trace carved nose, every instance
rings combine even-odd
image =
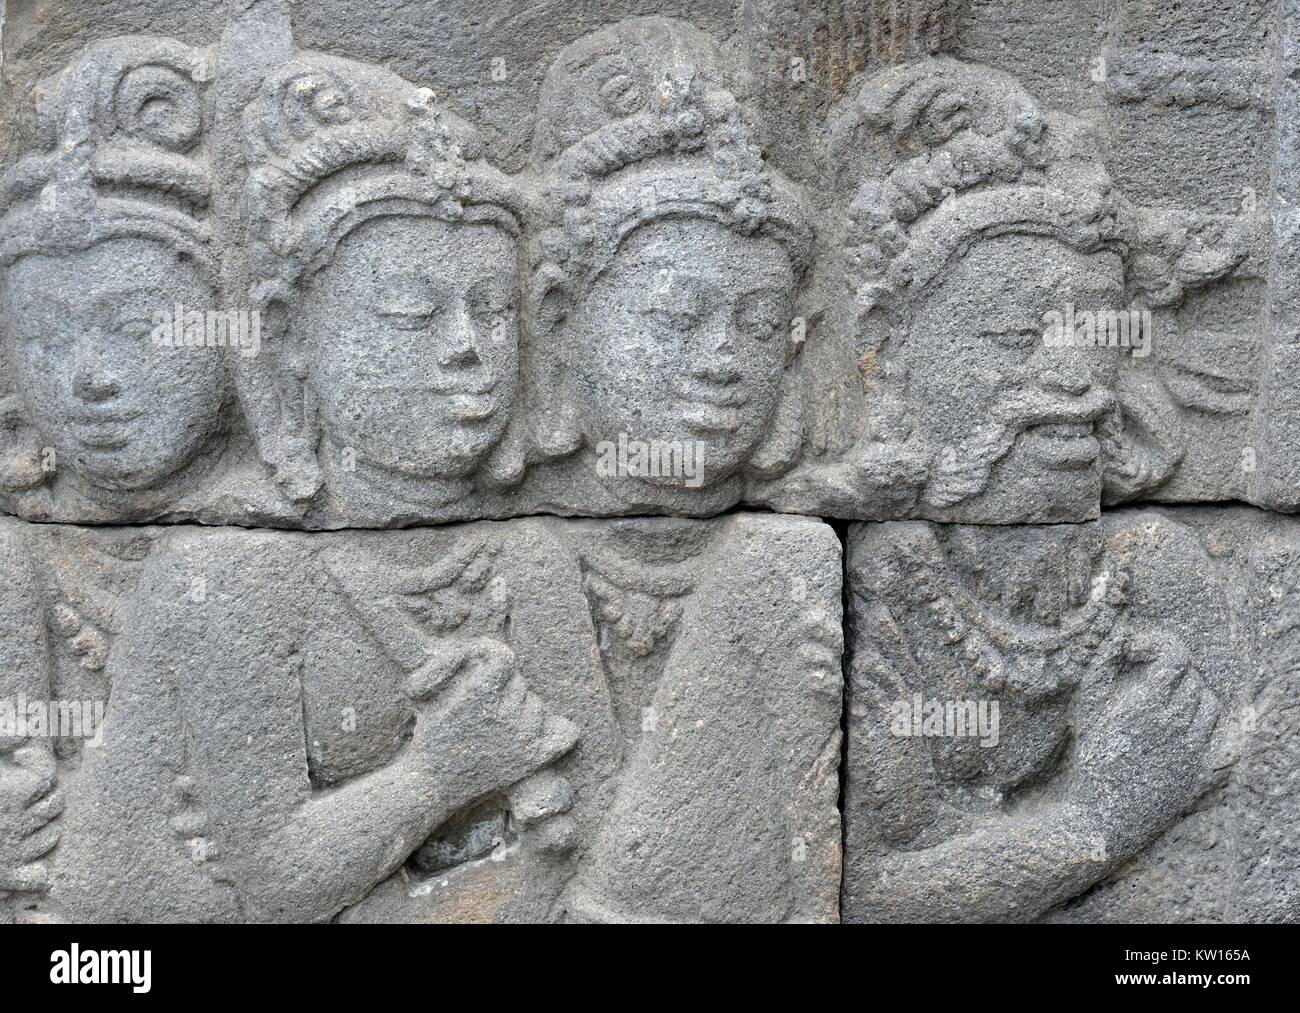
[[[442,366],[449,368],[467,368],[476,365],[480,362],[480,357],[472,344],[450,350],[441,357],[439,361]]]
[[[439,359],[439,364],[445,368],[469,368],[479,364],[481,360],[476,345],[473,323],[462,312],[448,337],[447,347]]]
[[[117,377],[103,367],[101,363],[93,360],[79,364],[73,379],[73,392],[81,399],[90,402],[102,402],[117,396],[121,390],[121,384]]]
[[[707,330],[701,343],[708,351],[698,362],[693,372],[697,377],[718,382],[733,382],[739,379],[739,373],[735,361],[736,347],[733,330],[728,321],[720,314],[720,319],[715,319]]]

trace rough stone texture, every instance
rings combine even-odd
[[[848,545],[848,710],[845,806],[846,846],[843,915],[844,921],[994,921],[1293,922],[1300,918],[1296,801],[1300,785],[1297,716],[1295,587],[1300,577],[1300,524],[1241,507],[1118,510],[1093,523],[1015,530],[909,522],[853,526]]]
[[[98,523],[161,520],[330,529],[533,515],[714,514],[743,502],[821,516],[1014,524],[1093,519],[1104,502],[1246,500],[1290,511],[1299,505],[1291,358],[1294,137],[1274,111],[1294,103],[1293,55],[1271,2],[1000,4],[983,0],[824,4],[800,0],[588,5],[310,3],[289,11],[282,0],[88,5],[57,0],[10,0],[5,40],[0,252],[5,355],[0,370],[0,506],[28,519]],[[647,476],[636,453],[674,448],[688,457]],[[159,347],[159,326],[172,336],[222,347]]]
[[[841,554],[834,532],[816,520],[739,515],[722,520],[519,521],[420,531],[305,535],[188,528],[105,529],[0,524],[0,700],[106,701],[102,741],[15,735],[0,741],[0,883],[3,911],[20,921],[311,921],[837,921],[840,870]]]
[[[107,707],[104,744],[0,731],[0,912],[17,919],[375,921],[1300,920],[1295,685],[1289,600],[1300,558],[1300,351],[1300,0],[310,0],[6,0],[0,7],[0,702],[49,699]],[[850,686],[843,693],[840,541],[825,518],[849,520]],[[954,730],[926,731],[927,704],[951,705]]]

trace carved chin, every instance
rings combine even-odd
[[[181,467],[185,461],[162,460],[147,450],[124,439],[120,445],[108,447],[89,447],[79,446],[73,456],[74,468],[95,485],[111,491],[132,491],[145,489],[158,483]]]
[[[457,426],[443,431],[439,439],[416,446],[388,442],[371,444],[370,460],[381,467],[426,479],[455,479],[467,477],[481,465],[500,437],[495,425],[488,430],[483,427]]]

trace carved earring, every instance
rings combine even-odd
[[[24,492],[46,483],[55,474],[55,462],[51,460],[47,462],[33,430],[28,425],[15,398],[0,399],[0,490],[10,493]]]
[[[774,478],[790,470],[797,463],[802,447],[802,393],[798,374],[793,367],[787,369],[782,385],[782,391],[767,436],[752,456],[749,463],[749,471],[762,478]]]
[[[305,383],[303,358],[289,343],[290,302],[282,291],[262,291],[255,300],[263,315],[264,343],[269,354],[239,359],[235,368],[236,386],[248,425],[261,459],[274,470],[275,479],[292,502],[302,502],[314,496],[322,484],[321,468],[317,456],[317,429],[314,399]]]
[[[529,290],[528,315],[528,331],[534,337],[533,347],[542,368],[540,372],[552,381],[541,388],[553,394],[544,395],[532,429],[532,443],[542,460],[553,460],[568,456],[580,447],[583,439],[574,400],[569,394],[568,374],[558,340],[559,332],[571,309],[571,301],[567,279],[562,270],[548,263],[536,272]]]

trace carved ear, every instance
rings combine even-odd
[[[906,339],[906,321],[883,300],[859,307],[855,323],[854,356],[867,413],[866,431],[869,438],[879,442],[901,443],[911,438],[912,424],[906,403],[908,372],[900,346]]]
[[[749,471],[760,478],[774,478],[790,470],[798,461],[803,444],[802,423],[802,394],[801,373],[792,367],[787,369],[783,378],[781,395],[765,440],[750,458]]]
[[[54,473],[41,467],[41,447],[34,431],[27,424],[16,398],[0,398],[0,491],[11,493],[24,492],[47,482]]]
[[[486,483],[490,488],[505,489],[517,486],[524,478],[528,464],[528,439],[520,424],[518,404],[512,407],[512,418],[501,440],[491,453],[483,469]]]
[[[540,337],[549,337],[567,316],[571,307],[571,296],[566,275],[555,265],[547,263],[535,272],[530,283],[526,303],[528,316],[533,325],[534,332]]]
[[[322,482],[317,453],[319,434],[314,401],[305,384],[306,367],[305,354],[290,331],[290,299],[277,287],[266,286],[255,293],[254,304],[261,314],[263,342],[260,354],[249,358],[237,357],[235,368],[236,386],[247,424],[261,459],[274,470],[275,478],[290,499],[298,503],[314,496]]]
[[[572,295],[567,276],[553,264],[546,264],[535,272],[529,288],[527,326],[537,377],[543,381],[535,386],[540,400],[533,413],[534,421],[529,442],[538,460],[553,460],[569,456],[581,445],[582,437],[574,400],[569,394],[568,367],[561,339],[564,325],[572,308]]]

